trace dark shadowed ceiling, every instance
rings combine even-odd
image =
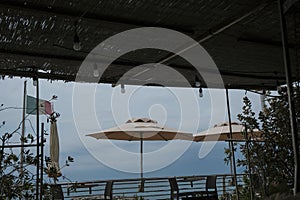
[[[123,31],[141,27],[162,27],[178,31],[191,37],[202,45],[214,60],[222,76],[225,85],[231,88],[255,89],[260,88],[273,88],[285,82],[285,77],[282,54],[280,28],[277,0],[233,0],[229,1],[221,0],[191,0],[187,1],[177,0],[126,0],[91,0],[87,1],[79,0],[1,0],[0,5],[0,74],[11,77],[13,76],[32,77],[38,68],[38,77],[52,80],[74,81],[80,65],[89,52],[107,38]],[[165,60],[162,64],[170,66],[182,74],[193,87],[197,73],[193,66],[179,56],[174,56],[169,52],[157,49],[144,49],[126,54],[114,61],[101,77],[99,82],[116,84],[124,73],[137,66],[149,63],[156,63]],[[285,3],[286,9],[290,8],[287,15],[289,42],[293,79],[299,81],[300,73],[299,61],[300,22],[298,10],[299,4],[296,0]],[[82,47],[80,51],[75,51],[73,47],[76,28]],[[124,83],[141,85],[146,84],[144,78],[129,80],[130,76]],[[173,80],[171,76],[166,76],[170,84]],[[102,48],[113,48],[109,43]],[[87,75],[86,80],[92,80],[92,78]],[[97,60],[97,62],[105,62],[105,60]],[[164,38],[160,38],[163,43]],[[176,86],[181,86],[179,82]]]

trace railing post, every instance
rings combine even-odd
[[[225,197],[226,193],[226,174],[225,176],[224,174],[222,183],[223,189],[223,194]]]

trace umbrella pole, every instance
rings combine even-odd
[[[140,142],[140,169],[141,183],[140,182],[139,192],[144,192],[144,185],[143,170],[143,139],[142,135],[143,136],[141,132],[140,135],[140,139],[141,137]]]
[[[140,147],[140,171],[141,181],[143,178],[143,139],[141,136]]]

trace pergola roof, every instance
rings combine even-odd
[[[74,81],[80,65],[89,52],[98,44],[109,37],[126,30],[139,27],[163,27],[179,31],[191,37],[197,41],[204,47],[214,60],[222,76],[225,85],[231,88],[257,89],[262,88],[274,88],[279,84],[285,83],[285,77],[281,43],[280,24],[277,0],[233,0],[229,1],[219,0],[208,1],[156,0],[151,1],[139,0],[111,0],[107,1],[95,0],[84,1],[80,0],[57,1],[41,0],[9,0],[0,2],[0,75],[31,77],[35,74],[34,69],[39,69],[45,72],[39,72],[39,77],[54,80]],[[100,82],[116,84],[124,73],[136,66],[147,63],[156,63],[170,56],[170,52],[154,49],[145,49],[126,54],[112,63],[102,76]],[[293,4],[285,4],[286,9],[291,7],[287,15],[289,41],[293,79],[298,81],[300,68],[298,62],[299,57],[297,49],[300,41],[300,21],[297,9],[299,2]],[[165,63],[180,72],[189,82],[193,86],[195,82],[196,71],[188,62],[177,56]],[[72,47],[74,39],[75,23],[77,23],[78,34],[82,45],[81,51],[74,51]],[[144,79],[136,82],[129,80],[129,84],[143,84]],[[167,80],[173,77],[166,77]],[[297,39],[297,30],[299,35]]]

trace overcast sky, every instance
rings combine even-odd
[[[166,126],[195,134],[223,121],[227,121],[225,95],[223,90],[204,90],[204,98],[199,98],[197,89],[162,88],[125,86],[125,94],[121,93],[120,86],[112,87],[108,85],[79,84],[40,80],[40,99],[51,99],[52,95],[58,95],[58,100],[54,101],[54,110],[62,115],[58,119],[58,129],[60,141],[60,165],[63,166],[65,158],[70,154],[76,161],[69,166],[62,169],[62,173],[72,181],[127,178],[139,178],[139,143],[124,141],[100,141],[84,135],[109,128],[125,122],[132,117],[149,117]],[[224,142],[218,142],[204,158],[198,158],[202,143],[190,143],[179,141],[174,143],[170,142],[152,142],[146,141],[144,147],[145,156],[144,160],[145,177],[164,176],[198,175],[230,173],[229,167],[224,164],[224,148],[229,145]],[[23,83],[25,79],[15,78],[0,80],[0,104],[4,104],[4,107],[12,107],[21,108],[23,100]],[[0,134],[14,130],[20,124],[22,113],[21,109],[9,109],[0,112],[0,121],[6,121],[6,125],[0,129]],[[230,90],[230,94],[232,121],[236,121],[236,115],[240,113],[243,105],[242,101],[245,91],[237,90]],[[253,101],[254,110],[259,111],[261,106],[259,96],[248,92],[247,96]],[[26,132],[33,132],[30,121],[35,128],[35,116],[31,115],[26,123]],[[35,96],[35,88],[32,84],[32,80],[28,79],[27,88],[27,95]],[[41,116],[40,121],[45,123],[46,129],[49,133],[50,124],[46,122],[46,116]],[[49,156],[49,135],[45,151]],[[120,156],[120,152],[125,152],[129,157]],[[88,90],[92,91],[94,96],[89,96]],[[17,141],[18,135],[13,139]],[[135,171],[135,174],[128,171]]]

